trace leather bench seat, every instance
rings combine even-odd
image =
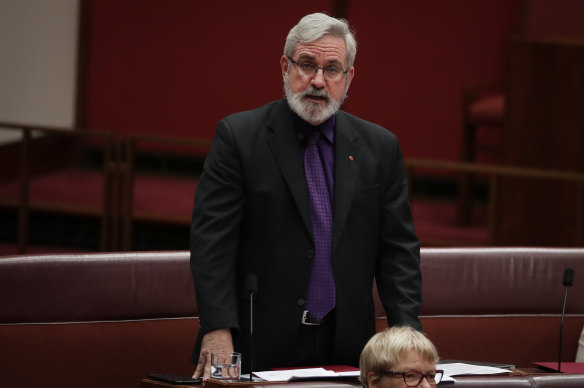
[[[185,251],[149,252],[30,255],[0,257],[0,364],[5,371],[2,386],[42,386],[125,387],[138,386],[140,380],[152,373],[176,373],[190,375],[195,369],[189,360],[199,324],[189,264],[189,253]],[[562,280],[564,268],[571,267],[576,271],[574,286],[569,290],[566,320],[564,324],[564,361],[574,361],[579,336],[584,324],[584,281],[578,281],[584,272],[584,249],[572,248],[422,248],[423,304],[421,320],[425,331],[437,346],[442,359],[513,363],[521,367],[530,365],[532,361],[557,361],[560,316],[564,294]],[[376,299],[377,328],[386,327],[385,312]],[[515,382],[520,386],[525,381],[525,376]]]
[[[565,291],[562,281],[565,268],[573,268],[576,274],[574,284],[568,291],[568,300],[564,325],[563,361],[574,361],[577,349],[577,340],[584,324],[584,280],[580,281],[578,277],[584,277],[584,248],[523,248],[428,248],[422,250],[423,300],[421,318],[424,331],[436,345],[442,358],[475,361],[487,361],[514,364],[520,367],[531,367],[532,361],[556,361],[558,356],[561,315]],[[377,297],[377,330],[387,326],[382,307]]]

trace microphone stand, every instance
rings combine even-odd
[[[249,381],[252,382],[253,380],[253,376],[252,378],[253,372],[253,301],[255,292],[254,290],[250,290],[250,368]]]
[[[557,370],[560,374],[561,372],[562,345],[563,343],[563,330],[565,314],[567,301],[568,289],[573,284],[574,272],[573,268],[566,268],[564,271],[563,285],[565,286],[565,293],[563,306],[562,311],[560,328],[559,343],[558,366]]]
[[[558,373],[561,373],[561,359],[562,355],[563,331],[564,321],[566,306],[568,291],[568,287],[566,287],[565,290],[564,304],[563,305],[561,320],[560,328],[559,345],[558,366]]]
[[[245,289],[249,295],[250,305],[250,333],[249,331],[250,339],[249,350],[250,368],[249,381],[252,382],[253,380],[253,341],[253,309],[254,311],[253,304],[254,296],[257,291],[257,278],[255,274],[247,274],[245,281]]]

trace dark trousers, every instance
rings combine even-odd
[[[292,366],[305,367],[331,365],[335,364],[332,354],[335,336],[335,328],[336,322],[334,310],[325,316],[319,325],[304,325],[299,322],[301,326],[294,353],[291,363]]]

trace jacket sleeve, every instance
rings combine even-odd
[[[379,258],[376,273],[376,280],[380,297],[387,314],[388,324],[392,326],[397,325],[409,325],[421,331],[421,324],[418,317],[422,301],[422,280],[420,268],[420,254],[419,243],[415,232],[410,208],[408,200],[408,188],[403,159],[397,138],[394,143],[390,161],[391,165],[389,176],[382,198]]]
[[[235,271],[241,220],[243,215],[244,197],[241,168],[236,144],[233,135],[233,129],[223,119],[217,126],[212,148],[205,162],[203,171],[196,192],[193,211],[190,238],[191,257],[190,262],[195,288],[196,298],[201,324],[200,335],[217,328],[227,328],[238,329],[236,281]]]

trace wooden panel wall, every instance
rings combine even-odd
[[[517,39],[510,42],[509,77],[507,96],[507,114],[504,135],[503,163],[508,165],[584,173],[584,40],[549,40]],[[583,220],[584,215],[581,183],[549,180],[510,179],[503,179],[497,190],[498,205],[494,235],[495,245],[580,246],[584,244]]]

